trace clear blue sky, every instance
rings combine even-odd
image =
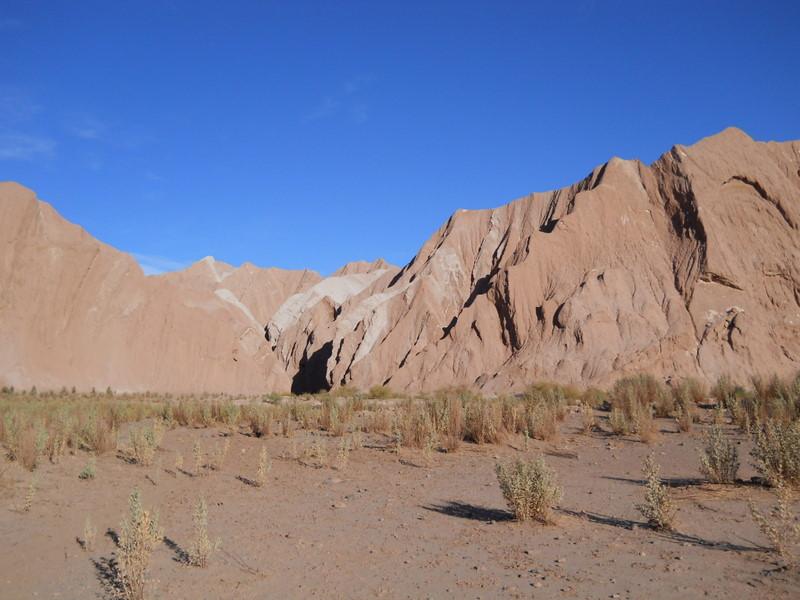
[[[262,266],[310,267],[327,274],[349,260],[384,258],[400,265],[411,258],[421,244],[455,209],[492,207],[526,194],[570,184],[613,155],[651,161],[675,143],[689,143],[734,124],[758,139],[800,139],[800,2],[473,2],[206,2],[202,1],[120,2],[27,2],[0,0],[0,180],[19,180],[102,241],[146,257],[151,269],[188,263],[210,254],[235,265],[247,260]]]

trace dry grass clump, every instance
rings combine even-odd
[[[609,394],[609,401],[612,407],[623,411],[628,419],[632,419],[641,408],[652,408],[656,417],[664,417],[671,416],[674,406],[674,398],[665,385],[651,375],[641,374],[620,379],[615,384]]]
[[[243,416],[252,434],[256,437],[263,437],[271,435],[273,424],[273,410],[271,406],[255,405],[246,407]]]
[[[798,561],[798,546],[800,546],[800,519],[792,509],[792,501],[791,492],[784,482],[777,480],[773,489],[776,497],[776,503],[765,513],[760,510],[751,499],[748,503],[751,516],[761,531],[769,541],[771,550],[777,554],[789,565],[795,565]]]
[[[262,446],[259,456],[258,465],[254,482],[257,487],[262,487],[266,484],[267,476],[272,467],[270,458],[266,447]]]
[[[218,471],[222,469],[230,447],[230,439],[226,437],[225,439],[215,444],[212,450],[210,458],[209,465],[212,470]]]
[[[154,547],[163,539],[163,531],[159,528],[158,515],[143,508],[139,491],[135,489],[129,499],[128,515],[122,522],[119,544],[117,567],[120,587],[128,600],[143,600],[147,581],[146,573]]]
[[[370,388],[367,394],[370,399],[382,399],[397,398],[399,397],[390,387],[383,385],[378,386],[374,386]]]
[[[94,479],[96,476],[96,459],[92,455],[89,459],[86,465],[78,475],[79,479],[84,480]]]
[[[502,411],[499,404],[481,397],[477,397],[466,402],[464,409],[464,439],[479,444],[489,443],[493,444],[501,442],[502,437]]]
[[[660,469],[655,460],[655,456],[652,452],[645,460],[643,471],[646,477],[644,502],[635,506],[645,518],[650,526],[656,529],[670,531],[674,528],[676,509],[670,497],[668,487],[661,482],[660,475]]]
[[[752,456],[755,460],[755,467],[768,482],[773,485],[780,481],[791,487],[800,487],[800,421],[786,422],[769,419],[762,424],[757,422],[754,426]]]
[[[563,494],[556,479],[554,471],[547,466],[543,458],[530,462],[518,460],[509,465],[497,464],[496,473],[504,498],[518,521],[525,521],[533,519],[546,523],[551,523],[551,512],[554,505],[559,502]]]
[[[97,531],[88,514],[84,523],[82,538],[82,548],[88,552],[94,551]]]
[[[751,381],[752,389],[749,390],[734,384],[728,376],[720,377],[712,391],[713,397],[730,412],[733,420],[743,431],[752,431],[756,423],[770,420],[787,423],[800,419],[800,372],[794,378],[782,379],[776,376],[769,378],[754,377]]]
[[[195,439],[193,443],[192,449],[192,453],[194,464],[194,470],[193,472],[196,477],[202,475],[203,462],[204,455],[199,440]]]
[[[195,506],[193,513],[193,526],[194,536],[188,552],[188,560],[191,565],[203,568],[207,567],[211,554],[219,548],[220,544],[219,539],[214,543],[211,542],[208,533],[208,511],[206,502],[204,498],[200,497]]]
[[[738,453],[736,446],[724,433],[720,424],[716,422],[710,430],[705,433],[704,444],[700,451],[700,471],[710,482],[720,484],[731,484],[735,482],[739,466]]]
[[[130,457],[134,462],[143,466],[148,466],[152,464],[157,450],[159,448],[164,436],[164,427],[161,421],[156,419],[153,423],[130,428],[130,448],[129,453]]]

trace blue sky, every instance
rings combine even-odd
[[[349,260],[382,258],[404,264],[455,209],[493,207],[525,194],[570,184],[613,155],[652,161],[675,143],[689,143],[734,124],[758,139],[800,139],[800,3],[796,2],[486,2],[183,2],[0,2],[0,180],[18,180],[104,242],[136,254],[150,270],[174,269],[209,254],[236,265],[247,260],[261,266],[310,267],[327,274]]]

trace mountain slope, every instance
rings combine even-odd
[[[200,391],[261,392],[267,389],[288,389],[291,383],[264,341],[263,323],[271,316],[270,308],[320,279],[315,273],[259,270],[247,265],[237,270],[218,262],[218,266],[230,276],[222,290],[195,266],[182,273],[147,278],[133,258],[95,240],[81,228],[64,221],[49,204],[37,200],[33,192],[15,184],[4,183],[0,187],[0,380],[4,385],[53,387],[68,386],[179,392]]]
[[[713,379],[726,372],[740,379],[752,374],[796,371],[800,365],[800,143],[757,143],[739,130],[730,129],[690,147],[676,146],[652,165],[614,158],[576,185],[556,191],[531,195],[494,210],[457,211],[396,277],[381,279],[334,310],[323,311],[295,327],[283,324],[275,345],[283,362],[301,378],[327,386],[388,384],[400,389],[433,389],[449,385],[475,385],[490,389],[514,389],[541,378],[580,383],[607,383],[625,373],[647,371],[665,375],[691,375]],[[303,348],[304,361],[286,353],[289,348]]]

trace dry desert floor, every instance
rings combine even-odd
[[[116,541],[132,489],[139,488],[144,506],[158,511],[165,538],[155,548],[148,573],[148,596],[154,598],[625,598],[800,598],[800,573],[780,566],[749,514],[747,499],[766,506],[772,494],[758,485],[717,486],[702,482],[697,468],[703,426],[679,434],[673,419],[658,419],[659,434],[652,444],[599,431],[580,433],[580,416],[571,409],[555,439],[546,442],[508,434],[500,444],[463,444],[453,453],[397,448],[388,434],[366,432],[344,462],[337,455],[340,440],[324,432],[298,430],[290,437],[274,435],[256,439],[244,428],[177,428],[167,431],[151,467],[130,464],[124,453],[109,452],[97,458],[95,479],[78,479],[87,461],[85,453],[66,454],[59,464],[43,463],[32,475],[17,464],[2,459],[0,589],[1,598],[114,598],[119,592],[114,576]],[[518,523],[507,510],[494,470],[498,461],[542,456],[555,471],[565,493],[555,512],[556,524]],[[653,450],[678,507],[676,532],[662,534],[647,527],[635,506],[643,499],[642,461]],[[208,534],[220,543],[205,569],[188,565],[186,556],[193,534],[191,512],[200,495],[208,501]],[[196,443],[207,452],[227,438],[231,446],[220,469],[193,472],[192,449]],[[739,443],[742,481],[755,474],[750,464],[748,437],[729,429]],[[267,448],[272,464],[265,486],[252,486],[262,446]],[[84,549],[82,537],[87,516],[98,531],[92,549]],[[310,457],[309,448],[323,449],[328,457]],[[33,476],[36,490],[24,511]],[[174,468],[177,455],[183,457],[183,467]]]

